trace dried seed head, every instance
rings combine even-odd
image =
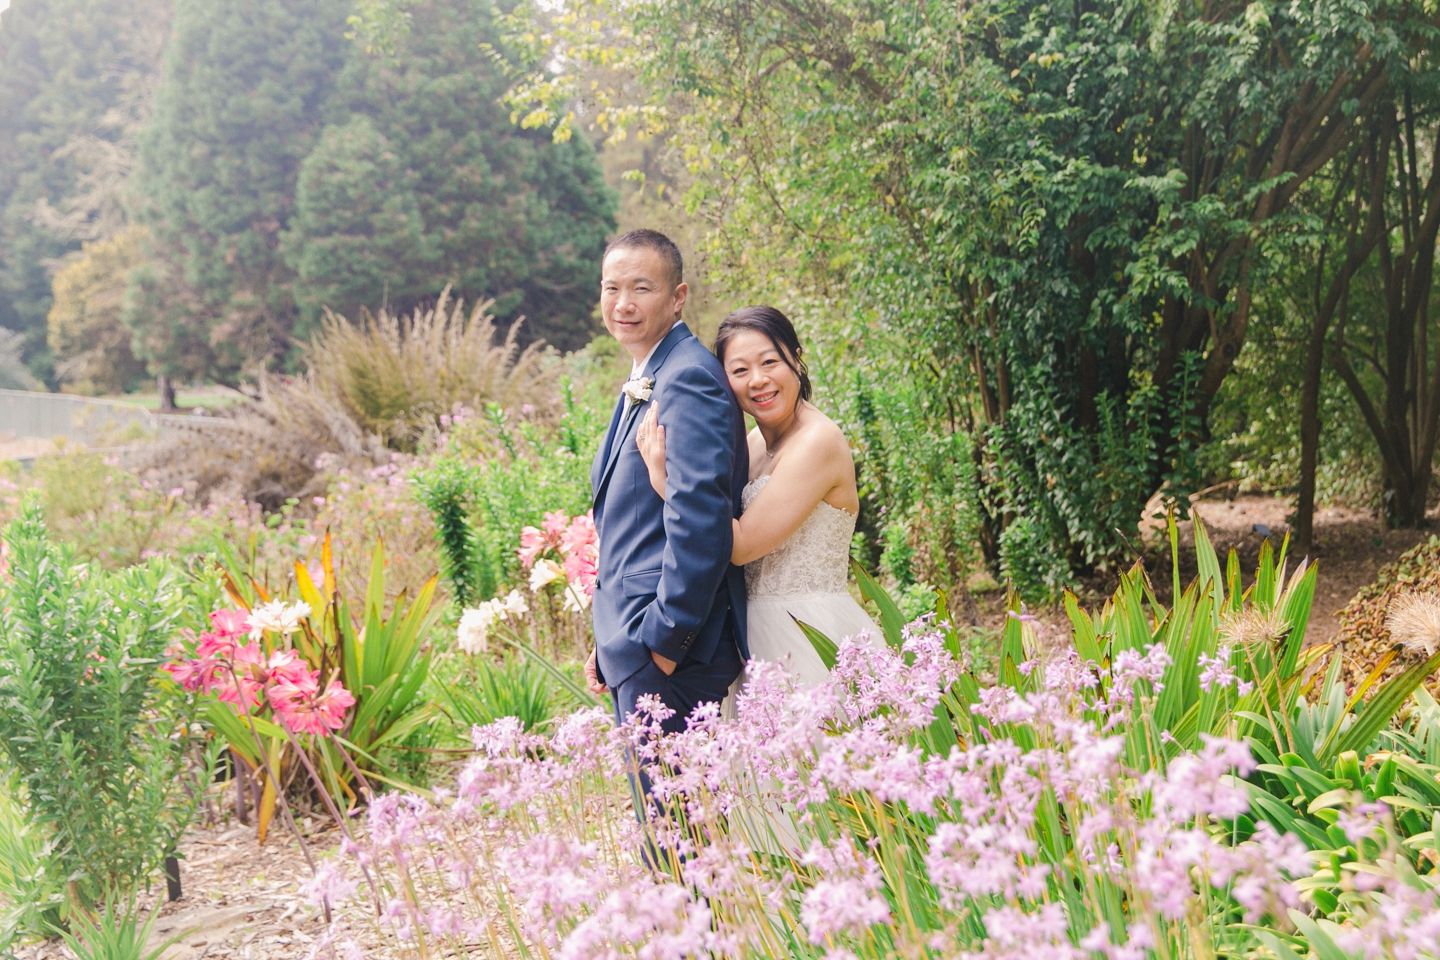
[[[1273,646],[1286,636],[1290,627],[1274,610],[1266,611],[1253,607],[1249,607],[1236,614],[1232,614],[1222,623],[1221,632],[1232,644],[1244,648],[1256,647],[1262,645]]]
[[[1386,618],[1386,627],[1394,641],[1402,644],[1407,652],[1428,657],[1440,649],[1440,596],[1433,594],[1406,593],[1400,596],[1392,604]]]

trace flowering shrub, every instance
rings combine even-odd
[[[445,569],[454,595],[467,606],[523,584],[524,574],[515,546],[524,527],[541,524],[544,511],[557,509],[571,513],[584,512],[591,499],[589,469],[605,428],[608,411],[600,412],[574,400],[568,382],[562,380],[564,411],[557,422],[542,419],[533,411],[491,408],[479,413],[464,411],[445,418],[440,452],[425,469],[413,473],[416,496],[432,514],[445,558]]]
[[[309,668],[293,649],[279,649],[266,655],[259,641],[268,632],[287,636],[299,630],[301,621],[311,613],[307,604],[277,601],[260,606],[254,612],[236,609],[211,612],[212,629],[198,636],[194,659],[173,660],[164,667],[188,691],[202,690],[233,706],[238,714],[247,716],[266,702],[277,720],[292,733],[321,734],[339,730],[345,725],[346,711],[357,702],[333,673],[322,686],[319,670]],[[241,636],[248,636],[250,643],[240,643]]]
[[[246,778],[254,774],[262,784],[258,827],[262,841],[277,805],[285,806],[276,785],[287,782],[306,795],[312,790],[331,807],[357,802],[364,795],[366,771],[394,781],[399,774],[389,750],[428,724],[437,712],[424,695],[432,655],[423,640],[439,615],[433,602],[439,578],[432,575],[412,600],[398,596],[386,616],[386,555],[382,541],[375,544],[362,599],[352,605],[336,570],[334,543],[328,533],[319,545],[317,570],[295,561],[290,589],[297,599],[273,595],[264,585],[237,569],[226,570],[223,581],[236,608],[211,612],[211,629],[172,648],[166,669],[185,688],[213,696],[207,717],[235,755],[237,807],[243,820]],[[287,776],[296,764],[305,768],[310,778]],[[344,734],[344,749],[335,734]]]
[[[520,629],[527,629],[520,619],[533,612],[535,617],[528,625],[529,640],[542,649],[567,657],[583,659],[588,651],[592,634],[586,612],[592,599],[598,572],[598,540],[592,512],[570,517],[560,510],[545,513],[540,527],[527,525],[522,528],[517,556],[522,569],[529,571],[528,584],[537,601],[534,610],[517,589],[502,598],[497,596],[463,612],[457,634],[459,648],[470,654],[488,650],[489,636],[494,624],[514,620]]]
[[[1167,656],[1158,647],[1103,668],[1070,652],[1021,664],[1027,689],[1002,684],[961,693],[975,724],[946,751],[930,747],[937,708],[968,684],[942,633],[921,622],[909,625],[897,649],[843,641],[829,683],[801,691],[777,664],[753,664],[733,721],[704,705],[676,737],[659,732],[668,709],[650,700],[619,729],[600,708],[572,714],[548,738],[526,733],[510,718],[473,731],[476,752],[451,789],[434,797],[388,795],[370,807],[366,842],[351,851],[383,884],[379,930],[406,956],[482,947],[497,955],[533,951],[564,958],[725,956],[1067,958],[1275,954],[1294,957],[1326,937],[1354,956],[1413,956],[1440,949],[1440,908],[1432,872],[1421,876],[1387,833],[1388,811],[1340,802],[1344,832],[1372,837],[1340,868],[1350,879],[1346,906],[1319,923],[1310,876],[1333,865],[1253,814],[1245,778],[1257,768],[1248,748],[1232,738],[1205,736],[1201,746],[1140,769],[1127,761],[1126,731],[1155,709]],[[625,776],[643,765],[652,786],[643,824],[633,819]],[[347,923],[370,922],[371,908],[358,908]]]

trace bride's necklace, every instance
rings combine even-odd
[[[776,438],[774,446],[765,443],[766,465],[767,469],[773,464],[787,438],[794,433],[799,426],[799,420],[797,415],[786,430]]]

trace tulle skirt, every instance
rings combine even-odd
[[[804,687],[820,686],[828,677],[828,669],[808,639],[794,621],[799,620],[821,632],[838,646],[844,638],[863,638],[877,646],[884,644],[883,633],[858,603],[848,593],[838,594],[815,594],[799,597],[755,597],[747,600],[747,638],[751,660],[780,663]],[[747,673],[743,668],[722,704],[722,715],[733,719],[736,715],[735,698],[747,680]]]
[[[795,623],[797,619],[816,629],[839,646],[842,639],[863,637],[875,645],[883,644],[883,633],[861,606],[847,593],[785,597],[757,597],[747,601],[747,635],[751,659],[779,662],[805,687],[818,686],[827,679],[828,670],[808,639]],[[743,672],[732,693],[744,682]]]
[[[752,660],[778,662],[799,681],[801,688],[820,686],[828,677],[828,670],[809,640],[795,623],[796,618],[821,632],[838,646],[843,639],[863,637],[876,646],[884,643],[882,632],[849,593],[785,597],[750,598],[747,602],[747,637]],[[802,853],[794,810],[775,795],[773,783],[756,790],[758,808],[732,812],[733,827],[756,852],[794,858]],[[722,705],[722,715],[733,718],[736,714],[735,701],[748,676],[743,669]]]

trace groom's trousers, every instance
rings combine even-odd
[[[675,671],[667,676],[653,661],[612,690],[617,725],[634,713],[637,699],[646,695],[655,695],[675,713],[661,723],[667,735],[685,730],[687,718],[699,704],[709,702],[720,703],[744,666],[735,641],[732,623],[727,622],[710,663],[690,659],[680,662]],[[652,795],[650,779],[642,769],[629,775],[635,814],[643,823],[647,818],[642,812],[648,805]],[[641,856],[653,867],[661,868],[671,860],[646,839]]]
[[[636,701],[642,696],[655,695],[675,713],[661,724],[666,733],[683,732],[688,717],[699,704],[707,702],[722,702],[743,665],[735,640],[733,625],[727,622],[710,662],[704,663],[691,659],[681,661],[674,672],[668,676],[652,661],[612,690],[617,725],[635,712]]]

